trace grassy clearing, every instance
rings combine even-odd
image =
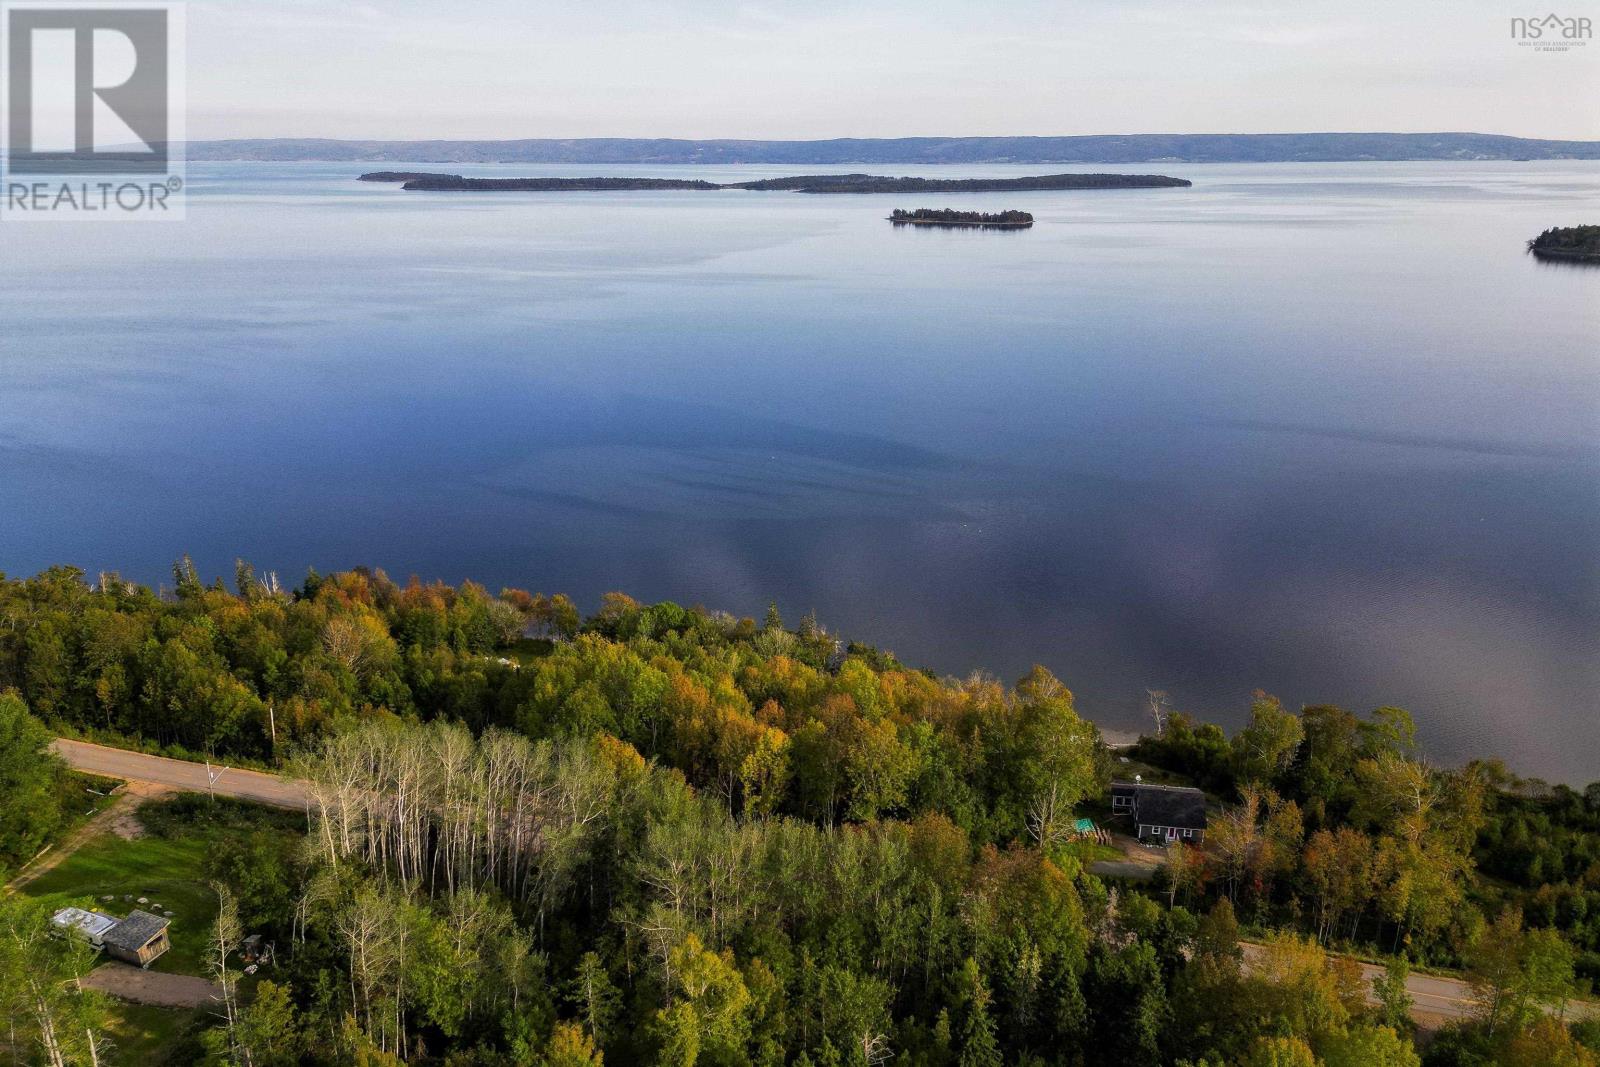
[[[1137,776],[1144,784],[1154,784],[1184,786],[1196,786],[1195,782],[1187,776],[1161,768],[1143,761],[1133,756],[1128,752],[1118,752],[1113,762],[1112,771],[1113,778],[1120,781],[1132,781]]]
[[[85,842],[75,853],[19,890],[26,896],[47,902],[53,909],[69,905],[92,907],[119,916],[135,908],[174,912],[169,933],[173,948],[151,966],[155,970],[198,975],[204,972],[203,955],[208,926],[214,916],[216,901],[204,875],[209,842],[203,834],[173,840],[147,836],[130,841],[107,832]],[[149,904],[136,903],[140,897],[148,898]]]
[[[220,840],[253,828],[274,829],[289,835],[301,817],[239,802],[209,802],[202,796],[186,795],[145,805],[139,816],[151,833],[130,841],[108,832],[91,838],[55,867],[19,889],[22,894],[57,908],[69,905],[91,907],[120,916],[135,908],[173,914],[169,933],[173,948],[151,965],[153,970],[203,976],[206,944],[217,901],[209,885],[208,866]],[[140,896],[150,903],[138,904]]]
[[[65,813],[64,823],[57,836],[63,837],[113,802],[114,798],[109,794],[122,783],[118,780],[76,771],[69,771],[64,775],[62,783],[62,806]]]
[[[183,1037],[204,1021],[204,1013],[195,1010],[164,1008],[112,1000],[108,1009],[106,1033],[112,1044],[110,1063],[145,1067],[178,1062],[175,1053]]]
[[[36,863],[47,859],[53,851],[62,847],[86,823],[115,800],[111,793],[120,783],[115,780],[75,771],[69,771],[62,775],[58,784],[57,793],[61,820],[44,846],[35,854],[12,869],[0,864],[0,882],[8,882],[11,878],[19,876]]]
[[[1119,849],[1105,845],[1091,839],[1079,839],[1061,846],[1061,852],[1076,857],[1084,867],[1098,861],[1120,861],[1126,858]]]

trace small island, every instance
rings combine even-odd
[[[962,227],[1004,229],[1018,229],[1032,227],[1034,219],[1031,214],[1023,211],[1011,210],[996,213],[920,208],[910,212],[896,208],[887,219],[897,226]]]
[[[1550,228],[1527,243],[1527,248],[1535,257],[1592,263],[1600,263],[1600,225],[1580,225],[1582,226]]]
[[[400,183],[439,177],[442,176],[432,172],[398,171],[378,171],[361,174],[357,180],[368,182]]]
[[[377,171],[358,176],[361,181],[401,183],[406,191],[549,192],[680,190],[788,191],[813,194],[878,193],[1047,191],[1180,188],[1192,186],[1190,180],[1150,174],[1063,174],[1002,178],[969,178],[955,179],[881,176],[865,174],[806,175],[721,184],[697,179],[633,177],[550,177],[482,178],[444,173]]]

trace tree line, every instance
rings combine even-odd
[[[1409,962],[1461,965],[1478,982],[1481,1017],[1432,1043],[1429,1064],[1594,1064],[1595,1028],[1548,1021],[1592,963],[1588,903],[1600,789],[1584,795],[1517,782],[1495,764],[1432,768],[1418,755],[1410,716],[1389,707],[1362,718],[1328,706],[1292,711],[1262,694],[1235,735],[1176,714],[1130,755],[1209,790],[1214,811],[1204,848],[1173,847],[1161,882],[1114,887],[1086,870],[1094,848],[1074,839],[1073,818],[1103,801],[1113,759],[1064,684],[1039,667],[1009,687],[985,676],[942,680],[868,646],[843,643],[809,616],[790,629],[773,607],[762,621],[610,594],[587,619],[563,596],[389,579],[378,570],[311,576],[291,591],[241,562],[231,590],[180,561],[168,593],[62,568],[0,586],[0,735],[0,820],[16,863],[53,830],[27,813],[59,786],[59,766],[42,754],[53,728],[277,765],[310,781],[312,805],[301,849],[242,824],[211,851],[220,902],[215,969],[226,987],[240,923],[280,944],[279,966],[189,1049],[192,1060],[223,1064],[927,1064],[1416,1065],[1404,979]],[[9,904],[0,924],[0,985],[15,1018],[13,1058],[29,1063],[59,1029],[61,1062],[80,1062],[96,1031],[64,941],[30,941],[40,918]],[[1393,963],[1375,989],[1328,947],[1380,949]],[[217,819],[218,808],[174,802],[150,819]],[[28,969],[62,976],[42,1002],[15,978]],[[1238,945],[1241,921],[1264,943],[1247,967]]]

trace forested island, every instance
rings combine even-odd
[[[379,177],[375,174],[363,174],[359,180],[372,181],[400,181],[405,190],[487,192],[506,191],[573,192],[596,191],[696,190],[715,190],[727,187],[709,181],[684,179],[617,177],[475,178],[444,174],[416,174],[393,178]]]
[[[403,183],[404,190],[431,191],[524,191],[558,192],[640,190],[718,190],[791,191],[805,193],[854,193],[977,192],[1173,188],[1192,186],[1192,181],[1161,175],[1117,174],[1063,174],[1010,178],[939,179],[915,177],[888,177],[865,174],[807,175],[722,184],[690,179],[615,177],[570,177],[476,178],[459,175],[380,171],[361,175],[358,180]]]
[[[1536,256],[1543,258],[1600,263],[1600,225],[1583,225],[1571,227],[1550,228],[1528,242],[1527,249]]]
[[[0,582],[0,862],[8,875],[49,846],[72,855],[0,899],[0,1062],[139,1064],[541,1067],[782,1065],[1304,1067],[1596,1067],[1600,1021],[1566,999],[1600,974],[1600,791],[1519,780],[1493,759],[1445,769],[1424,760],[1406,711],[1288,706],[1258,693],[1233,735],[1153,702],[1154,730],[1132,749],[1110,750],[1064,683],[1039,666],[1009,686],[982,674],[943,679],[805,619],[789,627],[774,606],[761,619],[607,594],[587,617],[568,596],[388,578],[380,569],[309,575],[293,589],[240,561],[229,587],[181,560],[163,591],[66,567]],[[304,781],[306,808],[282,813],[199,793],[144,803],[140,835],[70,839],[64,832],[107,783],[76,780],[47,747],[62,732],[208,762],[208,771],[258,765]],[[148,889],[172,913],[172,950],[155,969],[215,979],[216,1010],[130,1009],[77,982],[97,961],[77,937],[48,935],[52,906],[106,907]],[[1202,841],[1125,847],[1107,791],[1112,776],[1203,788],[1209,823]],[[1465,1016],[1442,1026],[1407,990],[1411,967],[1458,970]],[[239,950],[249,932],[276,950],[249,976]],[[1370,981],[1352,955],[1380,962]],[[1132,854],[1150,878],[1124,876]]]
[[[1030,213],[1014,210],[995,213],[960,211],[953,209],[931,209],[924,208],[911,211],[896,208],[888,218],[897,226],[905,225],[941,227],[1014,228],[1027,228],[1033,225],[1034,219]]]
[[[427,180],[440,177],[460,177],[442,175],[432,172],[404,171],[377,171],[360,174],[357,180],[361,181],[383,183],[402,183],[417,180]]]

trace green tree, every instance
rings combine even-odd
[[[209,1029],[203,1037],[203,1044],[208,1054],[207,1062],[218,1067],[293,1067],[301,1062],[306,1047],[305,1036],[300,1027],[298,1015],[287,986],[263,979],[257,986],[252,1002],[240,1011],[234,1030],[235,1048],[230,1048],[226,1027]]]
[[[1265,1032],[1298,1035],[1314,1042],[1343,1031],[1349,1022],[1349,988],[1316,941],[1285,932],[1269,934],[1257,957],[1253,959],[1245,989],[1250,1008]]]
[[[1409,962],[1402,956],[1391,956],[1386,960],[1384,973],[1374,978],[1372,984],[1374,995],[1378,1002],[1377,1015],[1379,1023],[1401,1034],[1409,1034],[1414,1026],[1411,1016],[1413,1001],[1407,987],[1410,971]]]
[[[1171,1014],[1166,988],[1153,944],[1137,941],[1112,951],[1102,951],[1093,958],[1085,984],[1085,995],[1092,1007],[1093,1048],[1114,1062],[1157,1062],[1160,1041]]]
[[[597,1043],[603,1046],[608,1040],[612,1026],[621,1009],[620,995],[599,955],[591,951],[583,954],[578,963],[576,975],[570,987],[569,998],[576,1007],[584,1027]]]
[[[581,614],[572,600],[564,594],[552,595],[548,603],[548,629],[552,636],[564,640],[571,640],[579,631],[581,619]]]
[[[1003,1061],[994,1022],[989,1013],[990,993],[975,960],[969,957],[963,965],[958,981],[958,986],[962,1002],[962,1026],[961,1049],[957,1062],[960,1067],[1001,1067]]]
[[[1327,941],[1341,929],[1344,919],[1351,918],[1353,925],[1372,896],[1374,889],[1374,849],[1372,840],[1365,834],[1349,827],[1341,827],[1334,831],[1320,830],[1307,841],[1301,856],[1304,873],[1314,892],[1317,906],[1317,933],[1320,940]]]
[[[1239,1067],[1319,1067],[1317,1059],[1309,1045],[1301,1038],[1291,1036],[1287,1037],[1259,1037],[1241,1062]]]
[[[1574,989],[1574,952],[1552,929],[1523,930],[1521,912],[1508,907],[1481,933],[1466,955],[1468,977],[1477,1003],[1477,1015],[1491,1036],[1504,1028],[1522,1030],[1545,1011],[1561,1008]]]
[[[916,754],[900,741],[895,724],[886,718],[873,721],[855,718],[846,722],[841,740],[845,773],[849,794],[846,817],[855,821],[866,821],[905,805],[909,786],[918,769]]]
[[[227,883],[236,896],[241,922],[252,931],[280,922],[289,914],[292,906],[294,873],[291,851],[293,846],[281,833],[265,830],[254,830],[243,834],[221,836],[207,856],[207,869],[210,877]]]
[[[1499,1067],[1596,1067],[1600,1062],[1600,1055],[1580,1044],[1566,1026],[1558,1020],[1550,1017],[1541,1017],[1525,1030],[1514,1034],[1506,1044]]]
[[[1346,1032],[1325,1039],[1318,1049],[1325,1067],[1420,1067],[1421,1060],[1410,1040],[1401,1036],[1392,1027],[1355,1027]]]
[[[689,933],[669,954],[668,961],[672,1002],[657,1013],[657,1028],[662,1042],[662,1062],[689,1067],[701,1062],[720,1064],[739,1062],[749,1035],[748,1011],[751,997],[730,953],[717,954],[705,948],[697,936]]]
[[[570,1023],[557,1023],[541,1062],[541,1067],[602,1067],[603,1057],[588,1034],[578,1025]]]
[[[16,690],[0,691],[0,869],[15,865],[35,855],[60,824],[59,787],[64,771],[62,763],[48,748],[53,736],[30,712]]]
[[[0,1017],[7,1027],[0,1037],[9,1042],[16,1063],[43,1063],[55,1067],[90,1062],[102,1047],[103,1005],[98,994],[82,991],[78,981],[92,967],[94,952],[82,938],[59,936],[51,924],[49,907],[21,896],[0,892]]]
[[[1021,801],[1030,835],[1043,847],[1050,848],[1059,844],[1070,829],[1074,807],[1096,787],[1095,728],[1077,716],[1070,691],[1045,669],[1036,665],[1029,675],[1017,683],[1016,691],[1019,702],[1019,756],[1016,769],[1016,784],[1022,791]]]
[[[1211,972],[1216,980],[1234,980],[1240,976],[1243,954],[1239,944],[1239,927],[1231,901],[1224,897],[1218,900],[1207,915],[1201,918],[1196,931],[1191,958],[1191,965]]]
[[[1277,698],[1258,692],[1252,704],[1249,723],[1232,739],[1232,750],[1236,777],[1242,783],[1256,782],[1267,783],[1290,766],[1304,737],[1304,729],[1299,717],[1286,710]]]

